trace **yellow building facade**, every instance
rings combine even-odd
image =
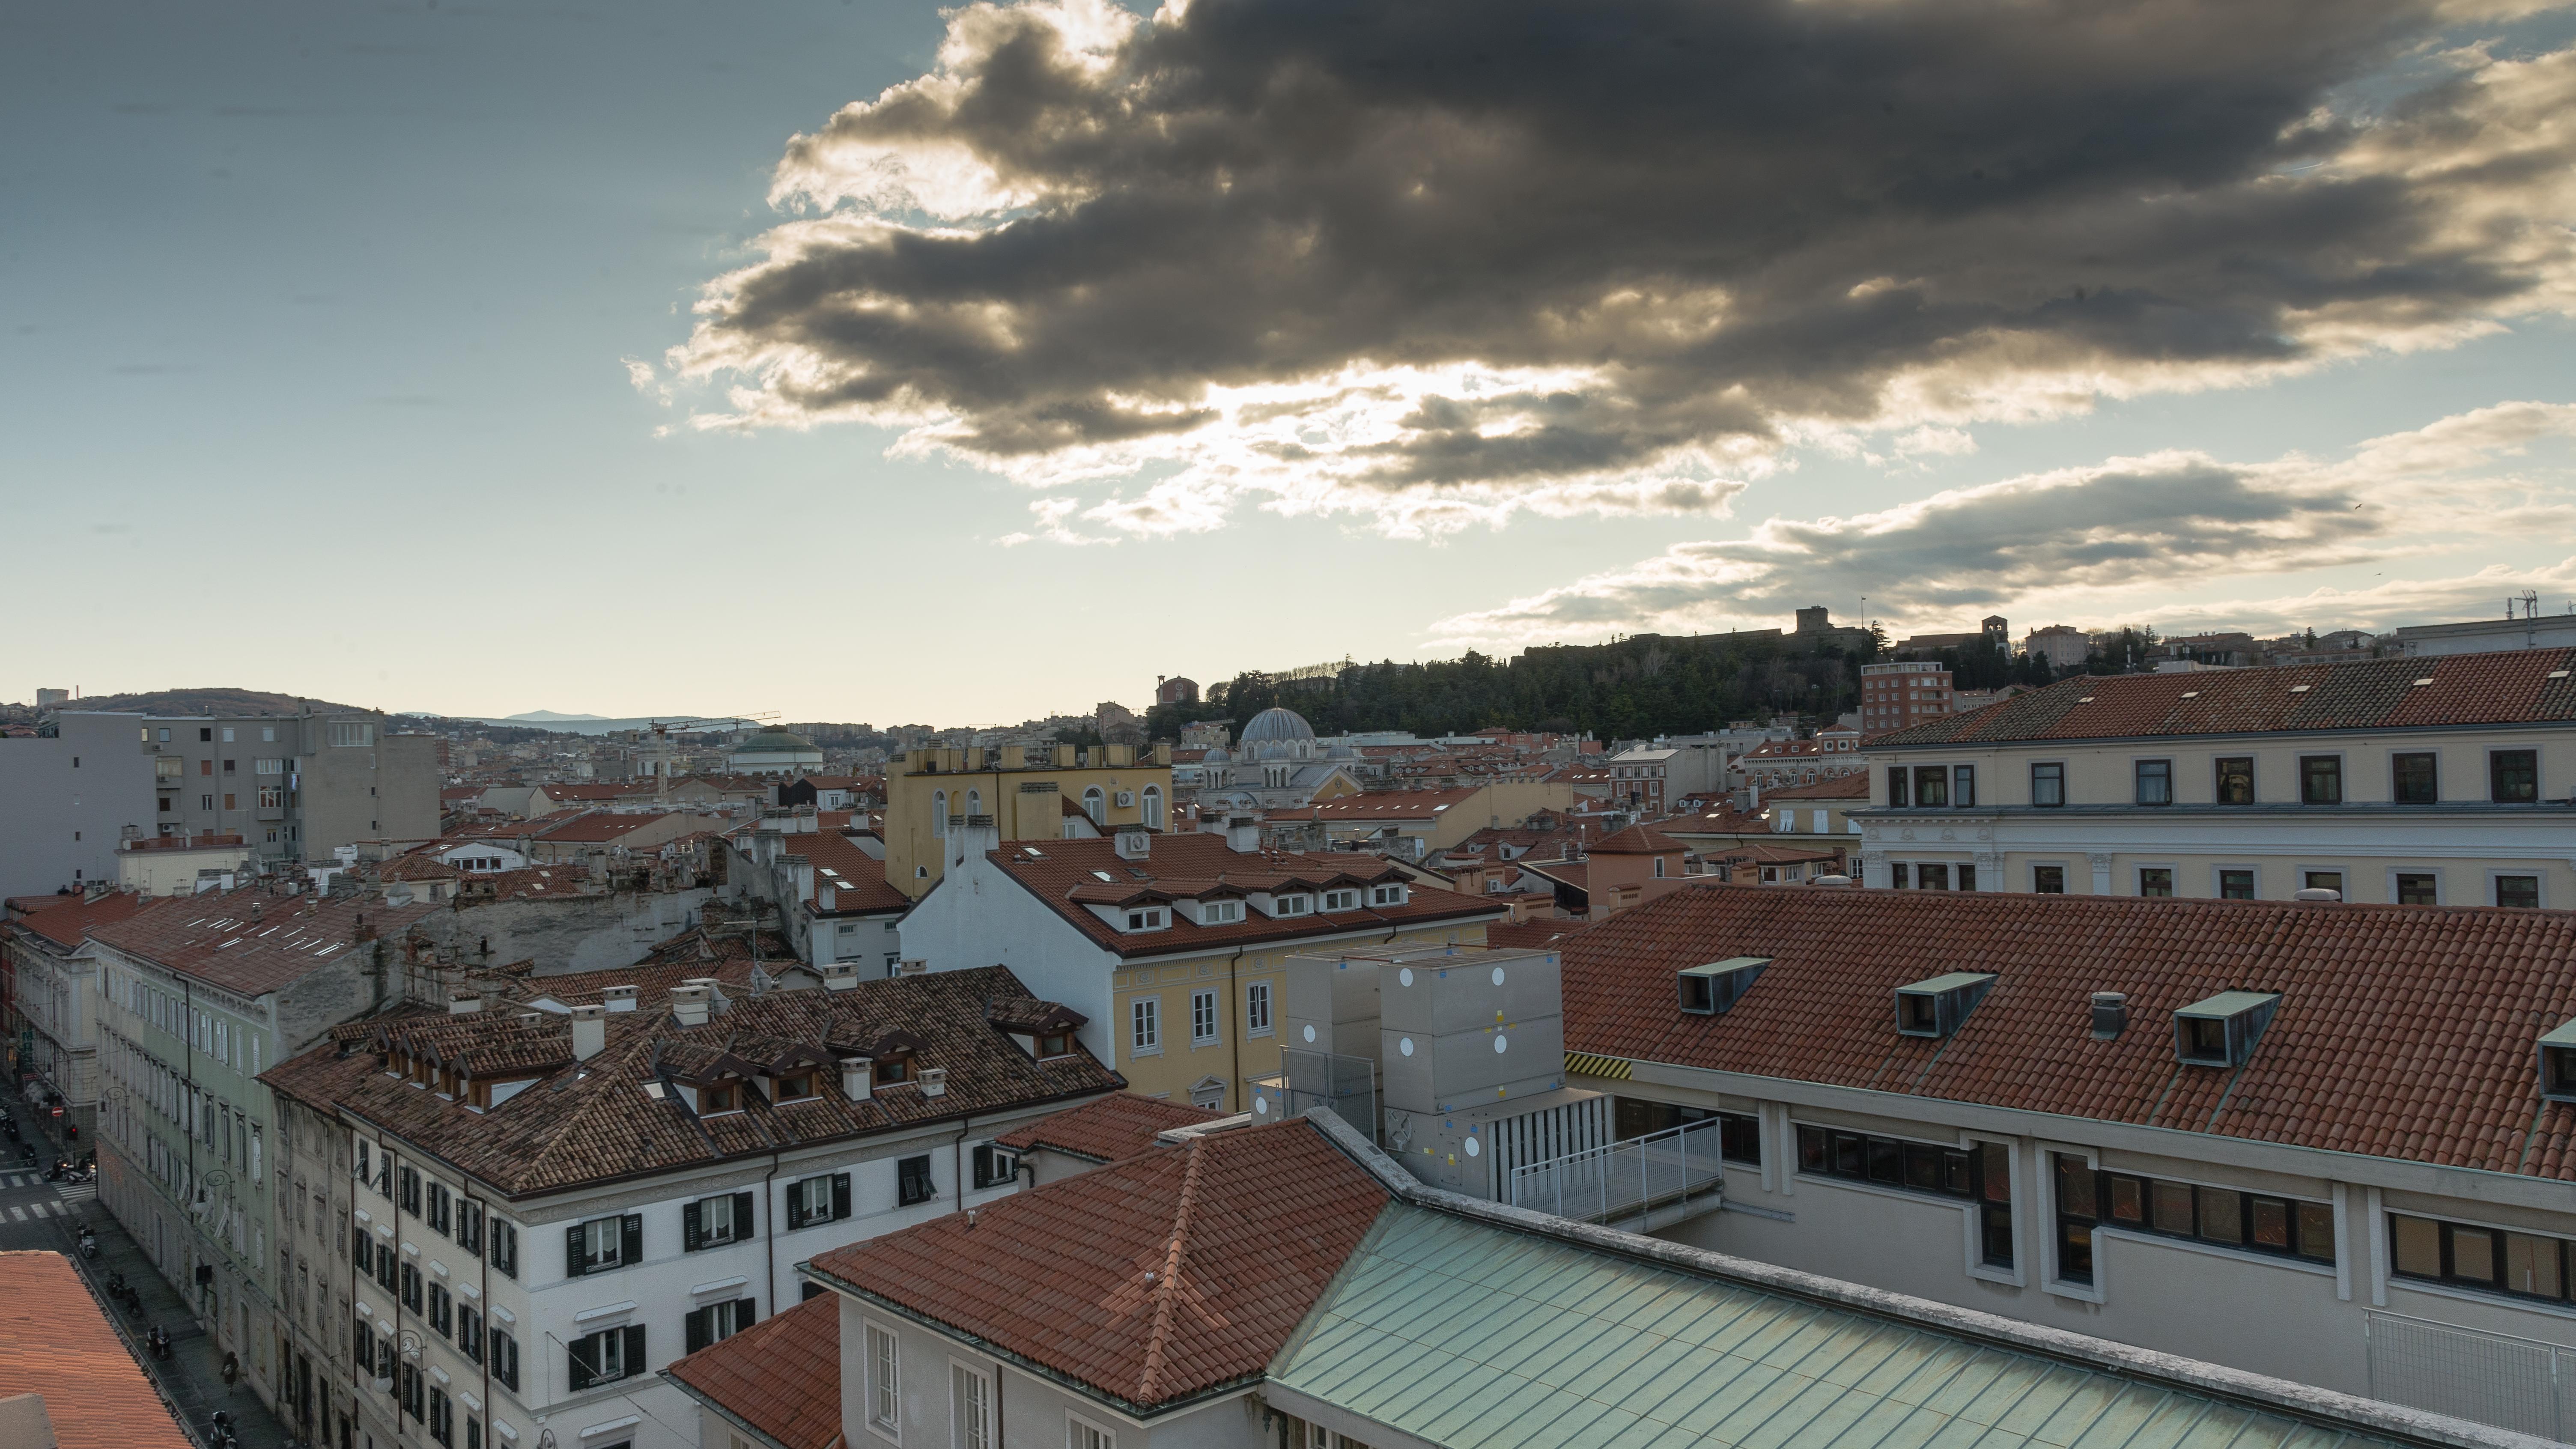
[[[888,767],[884,831],[887,881],[917,901],[946,874],[950,821],[989,816],[1002,842],[1063,839],[1100,834],[1121,824],[1142,824],[1160,831],[1168,826],[1172,789],[1169,745],[1055,746],[938,747],[906,751]]]

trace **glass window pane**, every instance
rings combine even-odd
[[[2145,1219],[2145,1184],[2141,1179],[2125,1176],[2110,1177],[2108,1209],[2110,1217],[2116,1221],[2141,1224]]]
[[[2290,1204],[2277,1198],[2256,1197],[2251,1200],[2251,1228],[2253,1245],[2287,1252],[2291,1245]]]
[[[2093,1283],[2092,1231],[2089,1226],[2078,1223],[2061,1224],[2058,1264],[2059,1277],[2063,1280],[2086,1284]]]
[[[2199,1236],[2214,1242],[2237,1243],[2243,1239],[2242,1194],[2229,1190],[2203,1187],[2198,1189],[2199,1205]]]
[[[2495,803],[2533,803],[2538,797],[2536,759],[2536,752],[2529,750],[2499,750],[2490,754],[2491,800]]]
[[[1965,1197],[1971,1195],[1971,1176],[1968,1156],[1963,1150],[1949,1150],[1944,1152],[1944,1190],[1953,1195]]]
[[[2168,868],[2149,868],[2139,870],[2139,893],[2140,897],[2168,898],[2173,895],[2172,871]]]
[[[2439,1277],[2441,1272],[2440,1227],[2436,1222],[2426,1219],[2397,1216],[2390,1218],[2395,1270],[2399,1273],[2430,1278]]]
[[[2438,889],[2435,876],[2428,874],[2399,874],[2396,878],[2398,904],[2438,905]]]
[[[1827,1169],[1827,1134],[1821,1129],[1800,1125],[1797,1133],[1800,1169],[1805,1172],[1820,1173]]]
[[[1943,1150],[1935,1146],[1923,1144],[1907,1144],[1905,1151],[1906,1186],[1931,1191],[1939,1191],[1943,1183]]]
[[[2438,803],[2435,756],[2429,753],[2405,753],[2392,756],[2393,794],[2397,804],[2423,804]]]
[[[2222,757],[2216,761],[2216,781],[2217,803],[2230,805],[2254,803],[2254,782],[2253,759],[2249,757]]]
[[[2193,1201],[2191,1188],[2187,1185],[2154,1181],[2152,1185],[2152,1226],[2158,1231],[2187,1235],[2193,1231]]]
[[[1998,1143],[1979,1143],[1975,1149],[1979,1157],[1980,1185],[1983,1197],[1989,1202],[2008,1203],[2011,1197],[2009,1146]]]
[[[2056,1164],[2057,1206],[2061,1214],[2092,1219],[2096,1215],[2095,1186],[2096,1174],[2081,1158],[2058,1153],[2054,1159]]]
[[[2500,907],[2517,908],[2537,908],[2540,904],[2539,877],[2531,875],[2503,875],[2495,878],[2495,904]]]
[[[2512,1291],[2552,1298],[2561,1297],[2560,1246],[2557,1239],[2508,1232],[2506,1239],[2504,1286]]]
[[[1868,1139],[1869,1161],[1868,1176],[1871,1181],[1893,1185],[1903,1182],[1903,1145],[1889,1139]]]
[[[2014,1259],[2012,1226],[2009,1206],[1990,1203],[1980,1209],[1983,1232],[1983,1260],[1987,1265],[2006,1268],[2013,1266]]]
[[[2221,899],[2240,900],[2255,900],[2255,873],[2250,870],[2222,870],[2219,874],[2220,895]]]
[[[2453,1225],[2450,1230],[2451,1242],[2452,1276],[2470,1282],[2491,1284],[2497,1281],[2499,1267],[2494,1234],[2488,1230]]]
[[[2299,1203],[2296,1209],[2297,1252],[2303,1256],[2327,1262],[2335,1261],[2335,1235],[2333,1209],[2329,1204]]]
[[[1834,1138],[1835,1158],[1834,1170],[1837,1174],[1858,1178],[1866,1177],[1866,1140],[1856,1135],[1837,1133]]]

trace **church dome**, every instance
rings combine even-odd
[[[1208,749],[1202,759],[1202,764],[1210,766],[1232,764],[1232,757],[1224,746],[1215,746]]]
[[[812,741],[783,727],[774,725],[765,727],[735,747],[732,753],[779,752],[811,752],[817,748]]]
[[[1307,720],[1296,712],[1282,707],[1272,707],[1257,714],[1243,729],[1238,745],[1245,746],[1274,742],[1312,741],[1316,738],[1315,732]]]

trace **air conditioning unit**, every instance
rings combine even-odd
[[[1135,804],[1136,797],[1134,791],[1120,791],[1115,794],[1115,805],[1120,808],[1132,808]]]

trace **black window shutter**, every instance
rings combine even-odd
[[[738,1301],[738,1309],[735,1326],[737,1332],[757,1321],[756,1300],[752,1298],[746,1298]]]
[[[584,1390],[591,1386],[597,1376],[589,1358],[597,1351],[594,1346],[598,1340],[594,1337],[576,1341],[569,1349],[570,1388],[574,1391]]]
[[[646,1330],[643,1325],[634,1325],[623,1330],[626,1336],[624,1362],[627,1374],[632,1375],[645,1372]]]
[[[833,1176],[832,1199],[832,1216],[835,1221],[851,1217],[851,1173],[843,1172]]]
[[[733,1200],[733,1240],[737,1242],[746,1241],[757,1235],[753,1219],[755,1194],[747,1191],[735,1194]]]
[[[707,1310],[698,1308],[684,1315],[686,1352],[695,1353],[708,1345]]]
[[[587,1272],[583,1240],[584,1230],[582,1225],[574,1224],[567,1231],[567,1276],[578,1276]]]
[[[701,1204],[695,1200],[684,1204],[684,1251],[694,1252],[700,1250],[704,1245]]]
[[[630,1265],[641,1261],[642,1219],[640,1214],[631,1214],[624,1217],[622,1224],[620,1265]]]
[[[788,1213],[791,1227],[801,1227],[804,1223],[806,1212],[806,1182],[800,1181],[791,1182],[788,1192]]]

